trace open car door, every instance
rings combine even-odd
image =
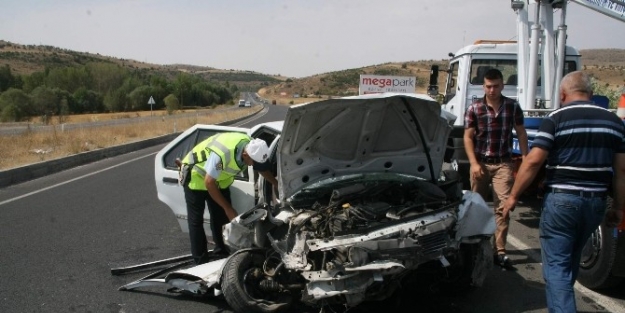
[[[187,214],[183,188],[179,183],[179,170],[175,162],[176,158],[183,159],[189,151],[191,151],[195,145],[209,137],[218,133],[225,132],[236,132],[247,133],[249,129],[235,127],[212,125],[203,125],[197,124],[184,132],[158,152],[155,158],[155,180],[158,197],[158,199],[168,205],[172,210],[178,221],[183,232],[188,232]],[[235,179],[231,187],[231,198],[233,206],[239,214],[253,207],[255,203],[255,194],[252,167],[248,167],[246,171],[241,172]],[[210,216],[207,209],[205,209],[204,218],[204,227],[207,234],[211,233],[209,224]]]

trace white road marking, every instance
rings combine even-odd
[[[92,176],[111,169],[133,162],[142,159],[156,154],[158,152],[154,152],[149,154],[139,157],[117,164],[113,166],[96,171],[88,174],[71,179],[57,184],[46,187],[32,192],[24,194],[20,196],[13,198],[0,202],[0,205],[2,205],[21,199],[37,194],[41,192],[49,190],[81,179]]]
[[[607,311],[612,312],[624,312],[624,307],[620,304],[609,297],[602,295],[587,288],[576,282],[574,286],[576,291],[582,293],[590,298],[598,304],[604,307]],[[520,240],[512,235],[508,233],[507,242],[518,250],[525,254],[534,261],[542,266],[541,255],[528,246]]]

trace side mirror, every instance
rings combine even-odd
[[[450,87],[455,87],[456,85],[456,81],[453,77],[450,81]]]
[[[437,85],[438,79],[439,70],[439,66],[437,65],[432,65],[431,67],[430,76],[429,85]]]
[[[427,89],[427,94],[431,96],[437,96],[439,92],[438,91],[438,84],[437,86],[438,81],[439,67],[438,65],[432,65],[431,68],[430,74],[429,85]]]

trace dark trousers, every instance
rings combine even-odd
[[[184,189],[187,212],[188,220],[188,224],[191,246],[191,253],[196,263],[199,263],[203,255],[206,259],[207,251],[207,241],[203,226],[204,221],[203,216],[206,205],[210,216],[210,224],[212,232],[212,237],[215,244],[214,253],[227,253],[222,236],[222,227],[229,222],[224,210],[215,202],[207,191],[203,190],[192,190],[185,186]],[[222,194],[228,202],[231,202],[230,189],[220,189]]]

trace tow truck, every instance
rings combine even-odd
[[[574,3],[625,23],[625,0],[536,0],[534,20],[529,22],[529,0],[513,0],[509,3],[516,15],[517,33],[517,41],[481,40],[460,49],[455,54],[449,53],[450,58],[445,88],[440,94],[437,84],[439,68],[436,64],[432,66],[428,94],[442,100],[442,109],[461,117],[470,103],[484,94],[482,88],[485,72],[491,68],[497,68],[503,73],[504,81],[503,94],[518,101],[525,113],[525,124],[530,142],[534,138],[543,116],[560,107],[558,92],[561,79],[567,73],[581,69],[581,56],[578,50],[566,45],[567,28],[566,17],[568,3]],[[577,281],[591,289],[601,289],[615,286],[625,278],[625,221],[616,228],[609,228],[601,224],[588,241],[584,249]],[[464,119],[458,117],[448,142],[445,158],[464,177],[465,189],[468,185],[469,165],[463,144]],[[608,99],[604,96],[597,96],[593,98],[596,104],[608,107]],[[554,11],[560,11],[560,22],[556,30],[554,27]],[[513,152],[520,153],[516,137],[513,144]],[[535,189],[540,181],[536,180],[531,189]],[[610,197],[608,205],[612,203]]]

